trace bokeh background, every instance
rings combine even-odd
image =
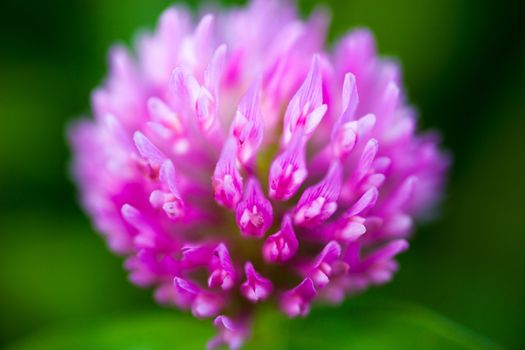
[[[331,341],[343,344],[353,331],[370,335],[368,341],[385,334],[384,348],[407,348],[414,335],[401,326],[394,310],[389,317],[367,318],[366,305],[359,315],[359,305],[396,304],[401,315],[424,306],[414,314],[452,336],[466,337],[455,344],[458,348],[492,346],[514,349],[525,349],[525,86],[525,35],[523,11],[517,1],[439,0],[402,0],[394,1],[319,1],[331,10],[334,18],[329,38],[333,39],[351,27],[366,26],[374,30],[381,53],[401,59],[410,101],[420,109],[422,128],[436,127],[442,131],[445,146],[454,154],[454,165],[439,219],[420,225],[410,250],[400,258],[402,268],[393,283],[350,301],[341,308],[315,311],[311,320],[299,321],[295,328],[315,334],[317,328],[332,324]],[[130,44],[138,30],[152,28],[162,10],[172,4],[173,0],[124,1],[118,0],[78,0],[74,1],[0,0],[0,348],[15,344],[21,348],[64,348],[80,329],[98,329],[109,345],[113,338],[125,338],[140,332],[143,344],[116,345],[133,349],[150,349],[147,336],[173,332],[173,348],[190,348],[179,344],[176,323],[170,328],[171,317],[183,320],[179,328],[201,348],[211,330],[174,311],[160,311],[151,301],[150,291],[137,289],[128,283],[120,259],[112,255],[81,212],[67,170],[70,155],[65,139],[65,127],[71,120],[89,113],[89,94],[106,73],[106,56],[109,45],[117,40]],[[308,13],[318,2],[298,1],[303,13]],[[435,339],[416,347],[448,348]],[[314,341],[291,346],[302,350],[320,343]],[[277,331],[263,325],[264,332],[278,339]],[[390,329],[384,333],[367,333],[373,327]],[[380,348],[379,343],[360,343],[363,347]],[[370,329],[359,330],[368,321]],[[388,333],[399,342],[389,342]],[[114,319],[124,321],[111,326]],[[195,8],[196,2],[184,1]],[[229,4],[243,1],[222,1]]]

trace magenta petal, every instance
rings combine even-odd
[[[367,229],[365,225],[365,218],[358,216],[351,216],[342,218],[339,223],[340,226],[335,229],[335,238],[344,243],[349,243],[355,241],[360,237],[366,233]]]
[[[374,128],[376,119],[373,114],[368,114],[358,119],[342,122],[336,127],[334,125],[334,129],[332,133],[332,139],[331,143],[334,154],[337,158],[343,158],[349,155],[355,148],[359,140],[366,139],[366,135]],[[339,118],[340,120],[344,119],[344,115]]]
[[[399,101],[400,89],[395,81],[390,81],[386,86],[384,90],[382,98],[378,106],[378,110],[376,114],[382,117],[382,119],[387,120],[392,117],[393,112],[395,109]]]
[[[246,280],[241,286],[241,294],[249,300],[255,303],[267,299],[273,290],[273,286],[271,282],[256,272],[251,262],[246,262],[245,267]]]
[[[248,180],[245,187],[243,200],[238,203],[236,210],[236,222],[242,234],[246,236],[262,237],[272,224],[273,218],[273,211],[271,203],[265,198],[257,179],[251,176]]]
[[[296,132],[291,142],[288,146],[285,151],[280,154],[272,163],[269,176],[269,194],[271,198],[282,201],[287,200],[295,194],[307,176],[307,172],[305,158],[305,146],[303,142],[302,132]]]
[[[362,259],[361,262],[352,264],[350,261],[350,273],[353,275],[365,275],[367,279],[370,283],[379,284],[389,281],[392,277],[398,266],[393,258],[398,254],[404,251],[408,248],[408,242],[402,239],[398,239],[390,242],[379,248]]]
[[[361,80],[365,80],[367,71],[371,63],[376,55],[375,41],[373,35],[368,29],[359,28],[352,31],[340,40],[335,51],[335,65],[343,72],[355,72],[356,78],[360,88],[362,86]]]
[[[201,87],[198,94],[195,105],[195,112],[199,126],[205,132],[209,131],[215,121],[216,115],[217,106],[217,102],[214,97],[209,90],[204,87]]]
[[[232,133],[237,140],[238,148],[238,156],[241,162],[246,163],[253,158],[261,144],[263,137],[263,118],[260,105],[260,80],[256,80],[242,99],[239,105],[232,124]]]
[[[404,251],[408,248],[408,241],[401,239],[387,243],[384,247],[378,249],[363,259],[363,265],[366,266],[372,265],[380,261],[384,261],[388,260],[392,258],[398,254]]]
[[[374,139],[370,139],[367,143],[364,149],[352,178],[353,181],[358,182],[360,181],[367,175],[371,168],[374,160],[378,151],[378,141]]]
[[[124,204],[121,209],[121,214],[125,221],[135,228],[137,232],[133,238],[133,241],[137,249],[148,248],[154,248],[159,250],[171,248],[171,243],[169,238],[161,233],[154,223],[149,220],[149,218],[136,208],[128,204]]]
[[[179,306],[183,308],[190,308],[193,302],[201,291],[196,285],[182,278],[176,277],[174,279],[174,284],[176,296],[176,301]]]
[[[223,315],[215,317],[214,325],[217,329],[218,333],[215,337],[208,342],[207,347],[208,350],[216,349],[223,345],[227,346],[232,350],[237,350],[241,348],[249,334],[248,325],[245,320],[237,320],[235,321],[228,317]]]
[[[187,69],[180,67],[176,67],[171,74],[169,83],[170,97],[173,99],[174,103],[178,109],[184,112],[180,116],[184,116],[190,112],[194,111],[195,106],[200,92],[200,85]],[[190,119],[186,116],[185,121],[190,121]]]
[[[130,272],[129,279],[135,283],[142,286],[147,286],[158,283],[165,280],[169,281],[180,272],[180,264],[171,257],[169,256],[163,255],[151,249],[145,249],[143,248],[138,251],[136,256],[133,256],[125,260],[125,268]]]
[[[385,235],[389,237],[406,237],[408,233],[409,233],[413,226],[413,219],[408,215],[401,213],[399,213],[392,216],[385,220],[384,225],[382,229]]]
[[[218,96],[222,72],[225,64],[227,47],[223,44],[216,49],[208,66],[204,73],[204,82],[206,87],[211,91],[214,96]]]
[[[155,97],[151,97],[148,101],[148,109],[151,116],[153,120],[161,123],[165,125],[176,133],[181,134],[184,129],[181,121],[177,114],[173,110],[160,99]]]
[[[127,134],[118,118],[110,114],[106,114],[103,118],[103,122],[109,133],[118,143],[126,147],[126,148],[130,148],[131,144]]]
[[[215,16],[211,14],[205,14],[202,18],[197,25],[194,32],[195,54],[199,57],[204,58],[208,58],[207,53],[209,47],[213,37],[215,29]]]
[[[334,130],[332,142],[332,146],[334,154],[337,158],[342,158],[351,153],[355,146],[358,138],[357,123],[353,122],[348,122],[343,124],[336,130]]]
[[[216,294],[212,293],[202,292],[197,295],[191,306],[192,313],[195,317],[200,318],[208,318],[216,316],[220,312],[224,305],[225,301],[223,296]]]
[[[351,73],[346,73],[344,79],[342,94],[342,112],[340,116],[334,124],[332,131],[332,140],[336,134],[343,125],[353,120],[354,114],[357,108],[359,100],[355,78],[355,76]]]
[[[182,259],[181,260],[185,268],[192,268],[206,266],[210,264],[214,251],[214,247],[210,245],[204,244],[187,244],[181,248]]]
[[[312,266],[314,268],[319,268],[322,264],[327,263],[331,263],[337,259],[341,254],[342,249],[340,245],[335,241],[331,241],[326,245],[316,258]]]
[[[360,214],[370,208],[374,206],[377,200],[378,196],[378,190],[374,187],[364,193],[358,201],[356,201],[349,211],[345,213],[348,217],[353,216]]]
[[[151,226],[149,225],[147,221],[138,209],[128,204],[124,204],[121,209],[121,213],[124,219],[138,231],[143,231],[152,230]]]
[[[410,176],[401,183],[393,194],[389,197],[385,206],[385,211],[389,212],[390,211],[399,210],[403,210],[410,200],[414,192],[417,185],[418,180],[416,176]]]
[[[328,284],[331,276],[333,272],[333,268],[332,264],[341,256],[342,247],[336,242],[331,240],[324,248],[314,261],[308,273],[308,275],[312,280],[317,288],[322,288]]]
[[[286,214],[283,218],[281,225],[281,229],[276,233],[267,238],[263,246],[263,256],[266,262],[279,262],[283,263],[291,259],[297,252],[299,243],[294,232],[290,216]]]
[[[322,76],[320,68],[319,58],[316,54],[313,59],[307,76],[304,82],[291,100],[285,113],[283,134],[281,143],[285,146],[291,142],[294,134],[298,128],[304,128],[304,133],[305,137],[309,137],[319,124],[327,110],[327,105],[323,104],[322,81]]]
[[[207,133],[217,121],[219,101],[218,100],[218,94],[221,74],[225,63],[226,47],[225,45],[221,45],[215,52],[207,68],[204,73],[204,86],[201,86],[195,103],[195,111],[200,129]]]
[[[310,303],[312,299],[316,296],[317,292],[314,286],[313,281],[309,278],[305,278],[298,286],[286,292],[281,296],[280,301],[280,309],[290,317],[305,316],[308,314],[310,307]]]
[[[301,226],[313,226],[321,224],[325,221],[336,211],[338,198],[341,191],[342,179],[342,171],[341,164],[336,160],[330,167],[325,177],[322,181],[315,185],[306,189],[300,199],[294,211],[294,223]]]
[[[162,208],[168,217],[175,220],[182,218],[185,214],[185,205],[180,195],[180,192],[178,188],[174,165],[170,160],[166,160],[161,166],[159,174],[159,179],[170,192],[168,193],[156,190],[150,194],[150,203],[157,208]]]
[[[342,106],[343,114],[341,120],[343,123],[352,119],[357,108],[359,102],[359,98],[357,88],[355,75],[349,72],[345,74],[342,93]]]
[[[133,139],[138,150],[142,157],[160,166],[167,158],[147,137],[140,132],[136,131],[134,135]]]
[[[215,195],[215,200],[221,205],[230,209],[234,208],[237,203],[241,198],[242,192],[242,178],[236,164],[236,145],[234,139],[228,139],[223,148],[212,178],[212,183]]]
[[[210,262],[210,275],[208,279],[208,286],[211,288],[215,287],[219,287],[224,290],[229,290],[234,286],[236,277],[235,270],[231,260],[230,255],[225,245],[221,242],[214,250],[212,258]]]

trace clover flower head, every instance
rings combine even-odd
[[[198,318],[213,318],[219,334],[209,342],[210,349],[225,344],[235,350],[248,338],[252,313],[259,303],[272,303],[290,317],[307,315],[314,300],[340,303],[345,297],[390,280],[398,267],[394,257],[406,249],[414,220],[429,211],[441,193],[449,159],[439,149],[437,135],[417,133],[415,111],[406,103],[397,63],[377,56],[373,36],[365,29],[352,30],[328,50],[324,38],[328,21],[325,11],[316,11],[304,22],[287,1],[254,0],[245,7],[206,15],[195,25],[187,9],[173,6],[164,12],[155,31],[139,36],[133,55],[120,45],[111,49],[108,79],[92,94],[93,119],[77,122],[69,131],[74,153],[73,171],[80,188],[83,205],[113,251],[125,257],[125,266],[133,283],[154,289],[157,302],[189,310]]]

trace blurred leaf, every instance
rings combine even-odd
[[[421,307],[410,304],[398,304],[379,302],[367,302],[356,305],[350,302],[340,308],[324,308],[314,311],[308,318],[292,323],[290,333],[296,335],[291,337],[289,349],[386,349],[494,349],[498,347],[434,312]]]
[[[412,348],[435,349],[497,349],[496,346],[438,315],[426,309],[412,305],[381,303],[355,305],[350,302],[340,308],[316,308],[308,318],[297,320],[290,320],[274,311],[262,312],[256,322],[253,339],[247,344],[247,349],[305,349],[399,349]],[[210,322],[199,321],[188,315],[163,312],[156,314],[150,314],[105,321],[97,325],[84,328],[72,328],[38,335],[9,349],[14,350],[106,349],[146,349],[150,350],[175,348],[194,349],[204,349],[205,343],[214,335]]]
[[[120,313],[130,309],[136,310],[137,305],[150,305],[150,291],[142,291],[127,282],[121,259],[115,256],[104,247],[103,240],[89,229],[89,224],[84,220],[79,220],[64,216],[60,218],[42,211],[27,211],[7,217],[0,216],[0,304],[0,338],[14,338],[31,330],[37,329],[52,322],[94,318],[101,314]]]
[[[196,349],[200,350],[204,349],[205,341],[213,335],[213,330],[209,323],[203,322],[188,316],[179,316],[173,313],[154,314],[128,317],[104,322],[97,325],[83,328],[70,328],[42,334],[12,347],[11,349],[26,350],[67,350],[71,349],[82,350],[95,349],[99,350],[110,349],[148,350],[161,349],[176,349],[177,345],[184,344],[183,349],[187,350]]]

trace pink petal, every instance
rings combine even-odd
[[[263,139],[263,118],[260,105],[260,79],[257,79],[242,99],[239,105],[232,124],[232,132],[238,143],[238,156],[241,162],[246,163],[255,155]]]
[[[212,179],[212,183],[214,190],[214,196],[216,201],[221,205],[232,210],[241,198],[242,194],[242,178],[237,168],[236,161],[236,141],[230,138],[225,143],[215,169]]]
[[[236,278],[235,270],[231,260],[229,252],[225,245],[222,243],[215,248],[210,264],[210,275],[208,279],[208,285],[210,288],[219,287],[224,290],[229,290],[234,286]]]
[[[294,223],[301,226],[313,226],[318,225],[324,222],[334,213],[337,208],[337,200],[341,191],[342,181],[342,171],[341,164],[336,160],[330,167],[325,177],[317,184],[306,189],[300,199],[294,211]]]
[[[273,211],[271,203],[265,198],[259,183],[255,177],[250,177],[247,182],[244,191],[244,198],[238,204],[236,210],[236,222],[242,234],[246,236],[262,237],[270,227],[273,221]]]
[[[298,247],[298,241],[293,230],[291,219],[289,215],[284,215],[281,225],[281,229],[276,233],[268,237],[263,246],[263,256],[266,262],[279,262],[283,263],[291,259],[296,254]]]
[[[285,151],[280,154],[272,163],[270,170],[269,181],[269,194],[271,198],[282,201],[287,200],[295,194],[307,176],[307,171],[305,163],[305,147],[301,132],[297,132]]]
[[[246,280],[241,286],[241,294],[249,300],[254,303],[267,299],[273,290],[273,286],[270,280],[266,279],[256,272],[251,262],[246,262],[245,267]]]
[[[317,292],[314,286],[313,281],[309,278],[305,278],[298,286],[286,292],[281,296],[280,301],[280,309],[290,317],[305,316],[308,314],[310,307],[310,303],[312,299],[316,296]]]
[[[284,146],[288,145],[291,141],[295,132],[298,127],[303,127],[305,137],[309,137],[317,127],[327,110],[327,105],[322,104],[323,100],[322,85],[322,76],[319,64],[319,58],[316,54],[312,61],[310,69],[305,80],[290,102],[285,113],[282,143]]]

